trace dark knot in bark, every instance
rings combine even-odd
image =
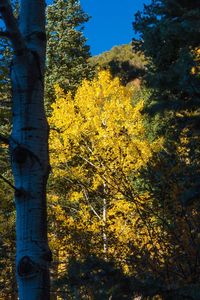
[[[28,157],[28,150],[23,147],[19,146],[18,146],[13,150],[12,157],[13,161],[14,161],[19,164],[20,164],[20,165],[25,163]]]
[[[22,277],[27,277],[32,276],[36,274],[38,270],[37,271],[36,265],[30,258],[29,256],[25,256],[21,258],[18,264],[17,271],[19,276]]]
[[[32,164],[33,163],[35,162],[33,161],[37,161],[41,167],[42,165],[39,158],[30,150],[28,149],[23,146],[20,145],[13,149],[12,156],[12,161],[18,163],[16,164],[22,165],[26,163],[29,157]]]
[[[0,6],[0,13],[4,13],[6,10],[5,6]]]
[[[26,196],[26,193],[23,189],[19,189],[15,188],[15,197],[19,197]]]

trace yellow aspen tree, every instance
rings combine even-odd
[[[50,156],[53,173],[51,180],[53,186],[49,201],[53,218],[51,239],[53,247],[61,251],[65,258],[64,269],[66,265],[66,258],[72,256],[83,257],[92,253],[106,259],[115,258],[128,271],[125,260],[133,252],[129,244],[133,243],[135,248],[148,243],[156,243],[149,235],[144,223],[140,221],[142,228],[139,233],[138,221],[140,217],[138,213],[138,205],[145,206],[145,201],[151,201],[148,195],[135,196],[132,181],[139,176],[141,168],[145,166],[155,152],[161,148],[162,138],[151,143],[146,139],[142,113],[143,102],[132,103],[132,93],[128,89],[121,85],[118,78],[112,79],[109,71],[101,71],[93,81],[84,80],[78,89],[74,99],[70,93],[65,94],[59,86],[55,86],[56,100],[52,107],[53,111],[49,121],[51,129],[50,138]],[[59,232],[56,236],[56,226],[60,227]]]

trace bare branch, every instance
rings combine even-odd
[[[0,3],[0,13],[4,22],[6,26],[6,31],[8,32],[10,40],[12,44],[14,51],[18,54],[23,52],[26,48],[25,42],[20,32],[18,27],[16,18],[14,17],[11,5],[9,0],[1,0]]]
[[[0,179],[1,179],[6,183],[13,189],[16,191],[19,191],[11,182],[2,175],[0,173]]]

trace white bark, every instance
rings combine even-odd
[[[16,191],[15,198],[17,216],[16,227],[17,242],[16,267],[17,280],[20,300],[46,300],[50,299],[49,292],[49,265],[51,258],[51,253],[48,247],[47,234],[46,205],[46,186],[49,170],[48,147],[48,124],[45,116],[43,96],[44,94],[44,73],[46,42],[45,33],[45,0],[20,0],[20,9],[19,28],[13,16],[9,1],[7,0],[1,0],[0,8],[0,12],[6,25],[6,28],[12,43],[14,51],[14,56],[11,71],[13,111],[13,126],[10,141],[10,151]]]
[[[107,240],[106,229],[107,213],[107,202],[105,198],[103,200],[103,250],[105,257],[106,259],[107,257]]]
[[[103,198],[103,215],[102,213],[103,221],[103,250],[105,257],[106,260],[107,258],[108,244],[106,231],[107,221],[107,202],[106,198]],[[106,185],[104,182],[103,187],[103,192],[105,196],[106,193]]]

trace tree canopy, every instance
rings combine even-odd
[[[48,189],[48,234],[53,256],[51,268],[51,299],[84,299],[92,300],[113,299],[132,299],[138,297],[145,299],[191,299],[196,300],[200,298],[200,259],[199,255],[200,235],[199,227],[200,207],[200,144],[199,140],[200,58],[199,26],[200,18],[199,0],[153,0],[136,14],[133,24],[139,38],[131,44],[114,46],[111,50],[90,58],[90,51],[83,29],[89,17],[83,10],[78,0],[54,0],[52,4],[47,6],[47,50],[45,99],[50,129],[49,141],[51,168]],[[10,150],[23,148],[20,142],[17,148],[14,140],[8,148],[8,137],[11,130],[10,107],[11,92],[9,74],[9,63],[13,74],[12,51],[5,32],[0,41],[0,144],[0,197],[0,231],[1,235],[0,244],[0,299],[18,299],[14,260],[15,236],[14,226],[16,214],[11,191],[15,189],[16,198],[22,197],[20,205],[24,205],[26,197],[18,189],[26,180],[18,181],[17,189],[13,181],[7,158]],[[30,173],[35,166],[43,172],[40,155],[32,155],[38,144],[33,142],[28,155],[25,148],[25,163],[21,165],[21,159],[17,164],[18,176],[28,163]],[[32,96],[31,89],[36,86],[29,77],[29,92],[15,108],[20,109],[23,101],[30,99],[29,104],[23,106],[22,111],[38,99],[35,95],[43,88],[43,83]],[[19,136],[29,143],[33,136],[31,126]],[[28,57],[31,58],[28,74],[34,70],[40,78],[32,51]],[[13,1],[14,13],[18,17],[18,1]],[[51,253],[46,251],[44,258],[51,260]],[[24,91],[21,84],[19,89],[15,88],[16,93]],[[23,222],[29,222],[30,218],[22,216]],[[35,114],[25,120],[30,123]],[[42,176],[44,184],[48,173]],[[12,155],[11,163],[16,162]],[[31,187],[28,183],[23,189]],[[25,76],[19,81],[24,83]],[[21,59],[20,64],[27,63]],[[35,184],[32,193],[36,191]],[[28,113],[34,111],[29,108]]]
[[[199,49],[200,45],[199,38],[200,10],[198,1],[194,0],[187,0],[183,1],[175,0],[153,0],[150,4],[145,6],[145,8],[142,12],[138,12],[135,16],[134,29],[139,33],[141,41],[139,44],[139,49],[142,50],[149,61],[148,67],[147,82],[149,86],[154,89],[154,95],[159,101],[159,106],[165,108],[178,110],[185,109],[197,109],[199,106],[200,90],[200,81],[198,69],[199,67]]]
[[[90,56],[90,48],[86,43],[86,39],[83,34],[84,23],[85,23],[89,20],[89,16],[82,9],[79,0],[54,0],[52,5],[47,6],[47,52],[46,75],[46,101],[51,103],[54,98],[54,84],[57,83],[66,91],[70,91],[74,93],[78,86],[84,78],[91,78],[93,74],[93,68],[87,63]]]

